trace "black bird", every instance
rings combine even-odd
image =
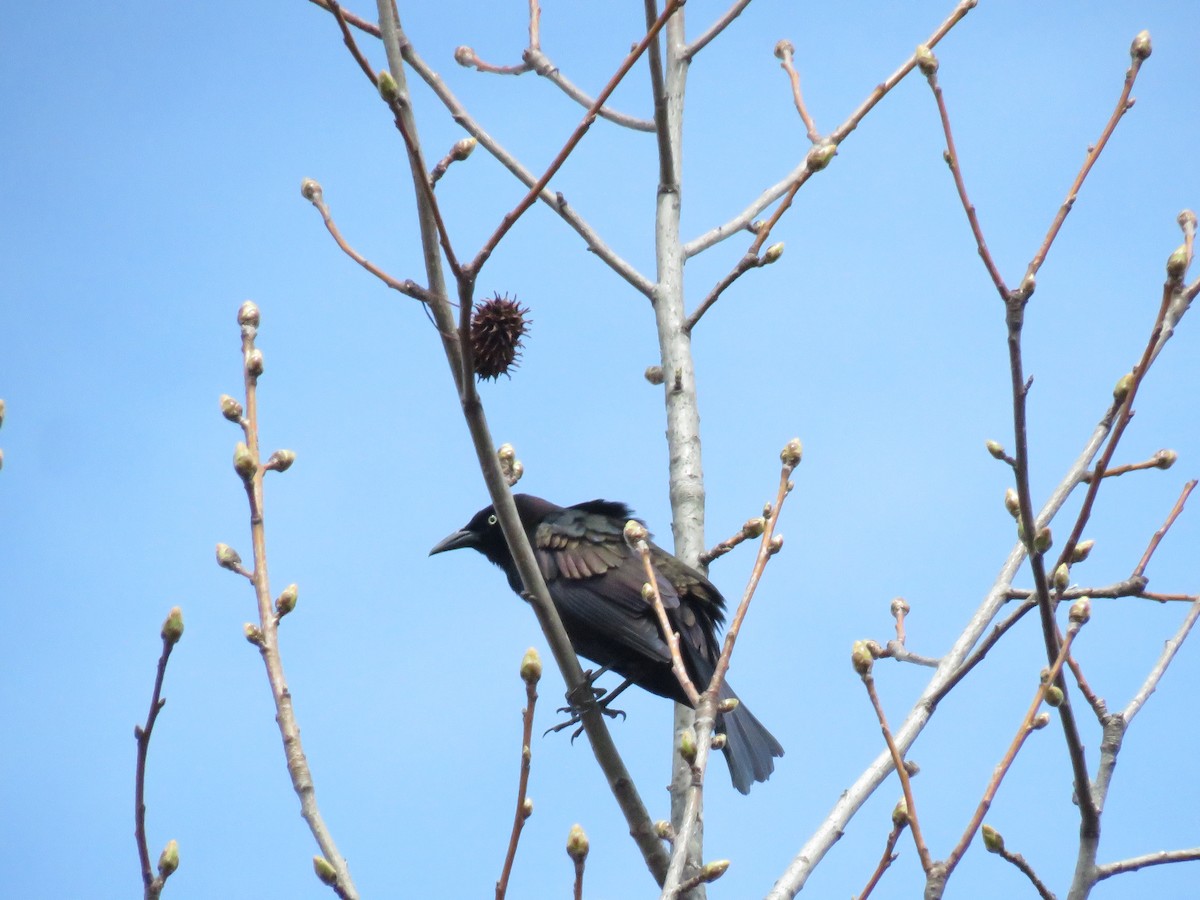
[[[671,655],[651,603],[642,598],[645,573],[641,559],[626,546],[622,530],[634,513],[623,503],[595,500],[564,508],[532,495],[515,494],[516,507],[555,606],[576,652],[651,692],[682,703],[689,703],[671,668]],[[693,683],[702,692],[711,679],[720,650],[715,632],[724,620],[725,601],[716,588],[699,572],[652,543],[652,559],[659,588],[671,625],[680,635],[680,653]],[[774,769],[773,758],[784,755],[781,745],[741,703],[732,712],[717,716],[717,730],[726,734],[724,752],[735,789],[747,794],[753,782],[765,781]],[[492,506],[479,511],[464,528],[446,537],[430,551],[430,555],[464,547],[474,548],[503,570],[513,591],[523,595],[523,585]],[[720,699],[737,697],[726,682],[720,689]]]

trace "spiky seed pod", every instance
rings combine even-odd
[[[528,308],[522,306],[514,299],[497,294],[490,299],[477,304],[472,317],[471,328],[471,341],[474,354],[474,367],[478,379],[497,379],[501,374],[510,375],[510,369],[516,365],[522,348],[522,339],[527,332],[531,321],[527,318]]]

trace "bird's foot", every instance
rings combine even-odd
[[[571,743],[583,733],[582,715],[594,706],[604,715],[610,718],[627,717],[624,710],[611,708],[610,703],[631,683],[626,681],[611,693],[594,685],[594,680],[605,670],[595,673],[589,671],[585,673],[585,682],[567,695],[568,705],[557,710],[560,714],[564,713],[569,714],[570,718],[546,730],[543,735],[560,732],[574,725],[580,725],[571,735]]]

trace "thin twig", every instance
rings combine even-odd
[[[714,560],[726,554],[745,540],[760,537],[766,525],[766,520],[760,516],[748,520],[737,534],[720,542],[710,549],[703,552],[699,555],[699,564],[706,567]]]
[[[541,663],[532,647],[522,661],[521,674],[526,686],[527,702],[522,714],[523,724],[521,758],[516,805],[510,839],[500,877],[496,883],[495,900],[504,900],[523,826],[533,807],[527,805],[527,792],[531,766],[531,753],[534,711],[538,697],[537,684],[541,674]]]
[[[1121,714],[1127,727],[1156,689],[1168,667],[1200,615],[1200,597],[1193,603],[1176,634],[1165,643],[1162,653],[1140,688]]]
[[[1143,576],[1153,554],[1156,550],[1160,543],[1183,510],[1185,503],[1197,484],[1197,480],[1194,479],[1186,483],[1175,505],[1162,526],[1155,532],[1147,548],[1133,573],[1134,578]]]
[[[1055,896],[1038,876],[1031,866],[1020,853],[1014,853],[1002,846],[995,852],[1001,857],[1013,865],[1027,877],[1036,891],[1043,900],[1056,900]]]
[[[254,560],[253,581],[259,616],[257,631],[247,630],[247,636],[253,638],[263,660],[276,711],[276,720],[283,743],[287,770],[301,806],[301,813],[334,875],[333,890],[343,900],[357,900],[359,895],[351,877],[347,863],[340,853],[318,808],[313,777],[305,756],[278,645],[278,618],[273,610],[268,575],[264,515],[263,479],[266,471],[260,460],[257,391],[257,382],[262,370],[261,354],[255,347],[259,318],[258,308],[247,302],[240,310],[238,318],[241,325],[243,368],[246,401],[244,422],[245,448],[249,465],[241,473],[248,500]]]
[[[351,25],[377,38],[381,38],[381,32],[379,26],[355,14],[348,11],[343,11],[343,15],[346,21]],[[328,11],[332,11],[331,4],[331,0],[309,0],[314,4]]]
[[[144,725],[135,726],[135,738],[137,745],[135,781],[135,835],[143,879],[145,900],[157,900],[160,896],[165,882],[173,870],[160,864],[160,874],[156,876],[152,869],[145,824],[146,807],[145,802],[145,781],[149,746],[153,729],[159,713],[166,701],[160,696],[170,655],[182,634],[182,614],[174,607],[163,625],[162,634],[163,647],[158,662],[149,710]]]
[[[714,304],[725,290],[744,274],[752,269],[761,267],[775,261],[778,255],[772,259],[769,252],[761,256],[755,253],[747,253],[738,262],[712,289],[702,302],[688,317],[683,326],[684,332],[690,334],[697,323]]]
[[[1103,880],[1116,875],[1134,871],[1145,867],[1170,863],[1200,860],[1200,847],[1167,851],[1160,851],[1099,866],[1096,869],[1096,881]]]
[[[395,278],[370,261],[352,247],[341,234],[323,197],[323,190],[317,182],[310,179],[302,184],[302,193],[319,212],[327,230],[344,253],[390,288],[412,298],[428,304],[432,299],[431,292],[410,279],[400,280]]]
[[[680,638],[669,619],[658,586],[658,579],[654,569],[648,540],[643,536],[632,541],[633,549],[640,555],[646,580],[643,587],[643,597],[648,594],[656,614],[660,628],[669,647],[672,664],[672,670],[690,704],[694,707],[699,704],[700,696],[688,674],[680,653]],[[644,535],[645,527],[631,520],[631,525],[636,525]],[[627,537],[631,530],[627,527],[626,531]]]
[[[1157,452],[1152,458],[1136,463],[1129,463],[1106,470],[1101,474],[1105,478],[1117,477],[1135,471],[1150,469],[1168,469],[1174,464],[1176,457],[1174,451],[1164,449]],[[1088,473],[1085,477],[1085,483],[1090,482],[1094,476],[1094,473]]]
[[[887,839],[883,853],[875,870],[861,893],[857,896],[856,900],[867,900],[874,889],[878,884],[885,872],[899,856],[893,852],[903,830],[907,823],[907,816],[901,817],[893,815],[894,824]]]
[[[698,37],[684,48],[682,55],[683,60],[691,62],[695,55],[731,24],[749,4],[751,0],[735,0],[728,10]]]
[[[814,145],[820,142],[821,136],[804,102],[800,82],[799,74],[794,65],[793,59],[795,48],[793,42],[786,40],[782,40],[776,44],[775,54],[781,61],[781,66],[789,77],[795,106],[805,126],[808,138]]]

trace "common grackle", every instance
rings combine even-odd
[[[514,501],[551,596],[576,652],[651,692],[684,704],[688,701],[671,668],[671,655],[651,603],[642,598],[645,573],[641,559],[626,546],[622,529],[634,515],[625,504],[596,499],[565,508],[531,495],[515,494]],[[702,574],[652,543],[652,559],[662,600],[673,628],[680,634],[680,651],[687,671],[698,690],[703,691],[710,680],[720,651],[715,632],[724,619],[725,599]],[[784,755],[781,745],[740,702],[733,711],[717,716],[717,730],[726,734],[724,753],[735,788],[747,794],[753,782],[766,780],[774,769],[774,757]],[[504,570],[511,588],[522,596],[524,587],[492,506],[478,512],[465,527],[444,538],[429,554],[467,547],[475,549]],[[726,682],[719,691],[720,700],[737,696]]]

